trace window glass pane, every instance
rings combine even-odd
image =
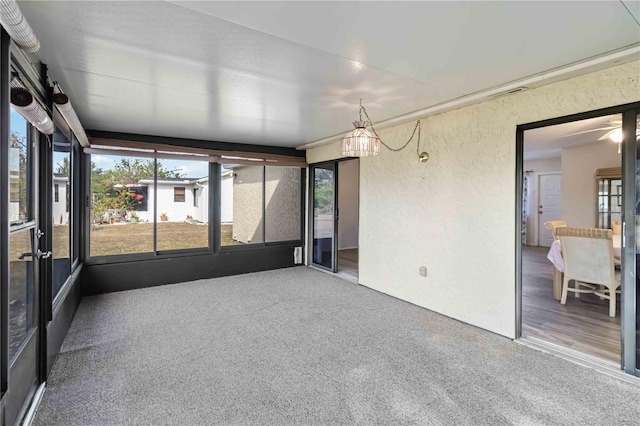
[[[23,117],[12,108],[10,119],[11,130],[9,144],[9,172],[10,184],[9,217],[10,223],[17,223],[27,221],[31,219],[31,209],[28,189],[30,185],[29,167],[31,146],[28,135],[29,129],[27,122]]]
[[[174,187],[174,202],[185,202],[185,187]]]
[[[209,163],[205,161],[177,160],[170,160],[158,159],[157,200],[157,208],[160,213],[157,228],[157,250],[161,251],[200,248],[207,248],[209,244],[208,239],[208,223]],[[154,182],[150,182],[151,188]]]
[[[79,176],[80,164],[80,144],[74,136],[73,143],[72,162],[73,166],[71,169],[71,199],[70,203],[71,211],[71,221],[72,250],[73,264],[79,259],[80,249],[80,225],[81,221],[80,210],[80,180]]]
[[[112,155],[91,155],[91,197],[92,201],[90,237],[90,256],[98,256],[153,252],[153,225],[154,217],[152,191],[149,191],[149,185],[153,186],[153,180],[155,165],[152,159]]]
[[[71,149],[71,143],[62,132],[57,129],[53,136],[53,189],[54,199],[52,208],[53,238],[52,250],[53,264],[52,292],[54,299],[70,274],[70,231],[69,226],[70,222],[69,207],[70,203]]]
[[[9,272],[10,276],[9,297],[9,355],[12,360],[27,337],[29,332],[35,325],[35,287],[33,273],[33,263],[31,239],[31,231],[23,230],[11,234],[9,240]]]
[[[301,240],[301,169],[285,167],[266,167],[265,174],[265,238],[266,242]]]
[[[225,246],[243,244],[263,243],[263,174],[264,168],[260,166],[237,166],[230,172],[223,169],[222,173],[221,206],[222,223],[221,236],[221,244]]]
[[[636,121],[636,148],[637,152],[636,179],[636,209],[635,213],[636,221],[636,257],[640,252],[640,115],[638,115]],[[636,369],[640,371],[640,309],[636,309]],[[636,262],[636,307],[640,307],[640,278],[640,262]]]

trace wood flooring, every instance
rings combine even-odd
[[[565,306],[553,298],[552,290],[553,280],[553,266],[546,258],[549,249],[545,247],[536,247],[524,246],[523,250],[522,305],[522,325],[523,335],[533,337],[620,364],[621,341],[620,320],[620,305],[618,299],[617,315],[614,319],[608,316],[609,302],[591,294],[584,294],[578,299],[570,292]]]
[[[338,273],[343,273],[352,277],[358,280],[358,249],[357,248],[351,249],[338,250]]]

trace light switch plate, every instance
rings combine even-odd
[[[426,266],[422,266],[419,268],[419,272],[420,276],[427,277],[427,268]]]

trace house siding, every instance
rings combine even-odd
[[[417,162],[415,146],[396,153],[384,149],[380,156],[360,159],[360,231],[359,282],[363,285],[479,327],[513,338],[516,330],[515,232],[516,180],[516,125],[640,101],[640,60],[541,87],[458,109],[423,119],[421,149],[429,152],[430,160],[426,163]],[[414,122],[380,130],[380,136],[391,147],[401,146],[411,133]],[[340,141],[306,151],[309,164],[341,157]],[[428,278],[420,277],[417,270],[422,264],[428,267]]]

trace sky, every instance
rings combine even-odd
[[[199,178],[208,176],[209,162],[201,161],[158,159],[159,163],[163,164],[167,169],[172,170],[179,171],[181,175],[186,178]],[[108,155],[100,155],[92,154],[91,159],[99,169],[109,170],[114,168],[115,164],[125,157]],[[26,120],[17,112],[11,107],[11,131],[15,132],[24,137],[26,134]],[[54,151],[53,159],[54,167],[54,172],[56,169],[56,165],[61,163],[70,153],[67,152]],[[151,160],[144,157],[143,160]],[[14,161],[17,162],[17,155]]]
[[[160,163],[169,170],[179,171],[182,177],[189,178],[200,178],[208,176],[209,163],[204,161],[197,161],[165,159],[158,159],[159,164]],[[126,157],[96,154],[91,154],[91,160],[97,165],[95,166],[104,170],[109,170],[114,168],[115,164],[123,158],[133,158],[131,157]],[[141,158],[141,160],[153,160],[146,158]]]

